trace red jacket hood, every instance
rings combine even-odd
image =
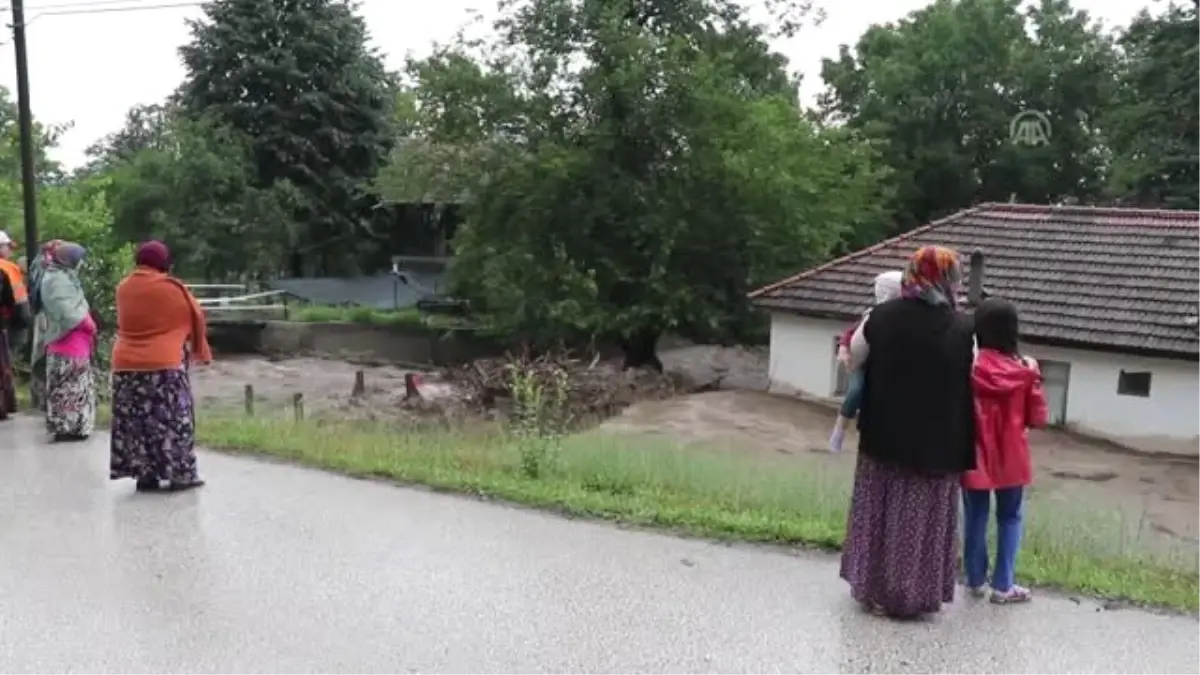
[[[1002,398],[1010,395],[1015,391],[1028,387],[1040,377],[1040,373],[1016,358],[991,349],[980,349],[976,358],[973,374],[974,391],[977,396]]]

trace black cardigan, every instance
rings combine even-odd
[[[858,420],[859,452],[878,461],[897,465],[924,474],[956,474],[975,468],[975,422],[971,379],[973,360],[973,326],[970,318],[947,306],[935,306],[916,299],[897,299],[875,306],[862,329],[870,350],[863,366],[865,375],[862,404]]]

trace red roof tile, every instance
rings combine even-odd
[[[983,204],[754,291],[750,297],[761,309],[848,320],[860,315],[872,300],[873,276],[888,269],[902,269],[908,256],[921,245],[938,244],[958,249],[966,269],[974,249],[985,254],[983,285],[987,293],[1011,299],[1021,311],[1022,337],[1031,341],[1196,358],[1200,351],[1197,321],[1200,285],[1200,212],[1090,207]]]

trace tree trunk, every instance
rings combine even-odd
[[[661,331],[650,329],[644,329],[618,341],[624,355],[623,369],[629,369],[647,367],[659,373],[663,372],[664,368],[656,353],[657,344]]]

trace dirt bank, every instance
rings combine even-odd
[[[346,408],[354,385],[356,370],[364,370],[368,406],[381,416],[397,407],[404,394],[405,369],[387,366],[377,367],[364,367],[340,361],[315,358],[272,360],[256,357],[231,357],[216,361],[195,371],[192,377],[196,395],[202,406],[225,409],[240,408],[244,405],[244,389],[247,384],[253,387],[256,412],[268,412],[289,407],[295,393],[303,394],[306,413],[319,416]]]

